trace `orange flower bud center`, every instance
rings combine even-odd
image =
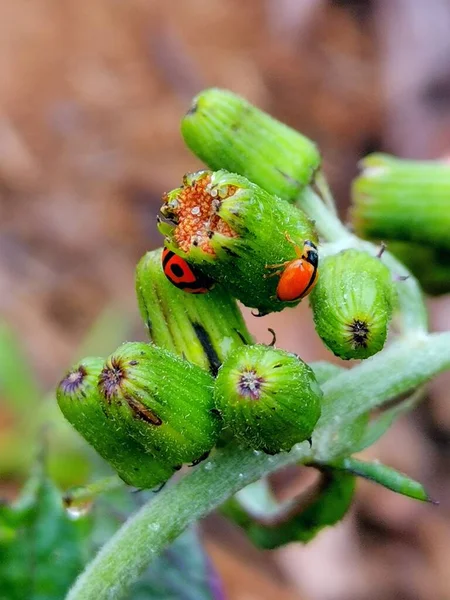
[[[192,246],[198,246],[207,254],[216,255],[210,241],[215,232],[228,237],[237,237],[236,233],[217,213],[223,200],[233,195],[237,188],[231,185],[225,185],[221,187],[211,187],[211,175],[205,173],[190,184],[185,183],[176,197],[169,200],[165,198],[166,205],[177,224],[174,231],[174,239],[181,250],[188,252]]]

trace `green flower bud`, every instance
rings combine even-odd
[[[108,419],[103,410],[103,404],[97,389],[98,378],[102,370],[104,362],[102,358],[88,357],[81,361],[70,370],[62,380],[57,389],[57,400],[60,408],[65,417],[71,424],[84,438],[117,472],[123,481],[132,486],[139,488],[153,488],[166,482],[173,473],[173,469],[161,463],[146,452],[143,447],[130,437],[124,429],[114,424]]]
[[[209,293],[200,295],[188,294],[172,285],[163,272],[161,261],[161,249],[146,253],[138,264],[136,272],[136,289],[141,315],[148,330],[150,338],[156,345],[166,349],[209,371],[214,375],[225,358],[234,349],[252,341],[236,302],[223,287],[215,286]]]
[[[130,435],[157,459],[174,468],[186,462],[197,462],[210,452],[217,439],[220,427],[220,422],[214,409],[212,389],[213,379],[207,372],[161,348],[143,343],[134,342],[123,344],[105,363],[99,379],[99,387],[105,412],[119,427],[126,427]]]
[[[200,93],[194,100],[181,125],[182,134],[187,145],[207,166],[214,170],[223,168],[246,177],[269,192],[275,194],[288,201],[295,201],[303,188],[312,181],[321,163],[321,157],[315,144],[309,139],[255,107],[240,97],[228,91],[217,89],[209,89]]]
[[[403,160],[385,154],[372,154],[362,161],[363,172],[353,181],[352,196],[353,200],[352,219],[356,232],[361,236],[375,239],[423,242],[428,245],[450,249],[450,165],[444,162]]]
[[[343,359],[365,359],[380,351],[383,347],[387,336],[388,326],[392,315],[396,294],[390,272],[380,259],[362,251],[350,249],[328,257],[322,260],[320,278],[310,298],[317,333],[332,352]]]
[[[285,351],[261,345],[254,345],[237,349],[229,356],[220,369],[215,384],[214,395],[216,406],[222,417],[224,429],[228,428],[236,437],[254,449],[273,454],[282,451],[289,451],[293,445],[310,438],[321,412],[320,405],[322,393],[311,369],[295,355]]]
[[[317,252],[313,244],[318,240],[312,224],[305,214],[288,203],[275,198],[243,177],[223,171],[213,172],[202,171],[185,176],[183,186],[166,194],[161,212],[170,222],[160,224],[160,230],[166,237],[166,245],[209,277],[222,284],[236,298],[246,305],[257,309],[264,314],[298,304],[303,296],[300,292],[308,293],[315,283],[317,271]],[[287,264],[302,257],[305,262],[301,270],[303,279],[280,295],[278,285]],[[308,258],[314,254],[315,264]]]

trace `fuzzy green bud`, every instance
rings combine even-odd
[[[220,423],[214,408],[212,389],[214,380],[207,372],[163,349],[144,343],[132,342],[124,344],[106,360],[99,379],[99,388],[106,414],[121,427],[126,427],[130,435],[161,462],[175,468],[183,463],[200,461],[213,448],[218,436]]]
[[[316,145],[306,137],[260,110],[242,98],[228,91],[219,89],[209,89],[202,92],[194,99],[191,107],[183,119],[181,126],[182,134],[187,145],[210,169],[217,170],[223,168],[244,176],[269,192],[291,202],[295,201],[303,188],[311,182],[320,166],[321,158]]]
[[[310,297],[316,330],[324,342],[333,353],[343,359],[365,359],[380,351],[384,345],[395,302],[396,294],[389,270],[380,259],[363,251],[349,249],[328,257],[322,261],[319,280]]]
[[[373,239],[410,241],[450,249],[450,165],[444,162],[403,160],[385,154],[372,154],[362,161],[363,173],[353,181],[352,196],[353,200],[352,219],[357,235]]]
[[[254,345],[241,348],[233,352],[223,364],[216,379],[214,395],[216,406],[222,417],[224,429],[228,428],[236,437],[254,449],[273,454],[282,451],[289,451],[294,445],[310,438],[321,412],[320,404],[322,393],[311,369],[295,355],[282,350],[260,345]]]
[[[57,389],[57,400],[60,408],[65,417],[71,424],[98,453],[115,469],[118,474],[127,484],[139,488],[152,488],[165,483],[175,471],[147,453],[141,445],[131,438],[124,429],[112,423],[105,414],[102,401],[97,388],[98,379],[104,363],[102,358],[87,357],[77,364],[64,376]]]
[[[226,287],[230,294],[247,306],[257,309],[264,314],[298,304],[303,296],[280,294],[278,286],[283,271],[290,262],[303,257],[310,276],[311,285],[305,280],[305,290],[309,291],[315,282],[316,271],[308,261],[305,252],[306,242],[316,243],[317,237],[312,223],[304,213],[288,203],[276,198],[243,177],[224,171],[202,171],[185,176],[182,187],[169,192],[165,197],[161,212],[168,221],[160,224],[160,230],[166,237],[166,245],[177,254],[196,266],[202,273]]]
[[[252,341],[236,302],[224,288],[216,285],[208,294],[197,295],[186,293],[172,284],[163,272],[161,257],[161,248],[145,254],[138,264],[136,271],[136,289],[141,315],[147,328],[150,339],[157,345],[185,358],[195,364],[215,375],[221,363],[232,350]]]

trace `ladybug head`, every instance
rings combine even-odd
[[[306,240],[303,247],[303,253],[302,255],[305,260],[315,267],[319,266],[318,265],[318,254],[317,247],[312,241]]]

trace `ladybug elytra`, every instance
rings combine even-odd
[[[213,286],[214,282],[203,275],[198,273],[186,260],[167,248],[164,248],[162,254],[162,263],[163,271],[169,281],[178,288],[188,293],[197,294],[207,293]]]
[[[312,242],[308,240],[303,242],[303,248],[297,245],[286,232],[286,239],[295,246],[296,258],[290,261],[273,265],[265,265],[269,269],[277,269],[275,272],[264,276],[268,277],[279,275],[280,277],[277,287],[276,296],[281,302],[290,302],[299,300],[308,295],[316,283],[318,278],[318,253],[316,245]]]

